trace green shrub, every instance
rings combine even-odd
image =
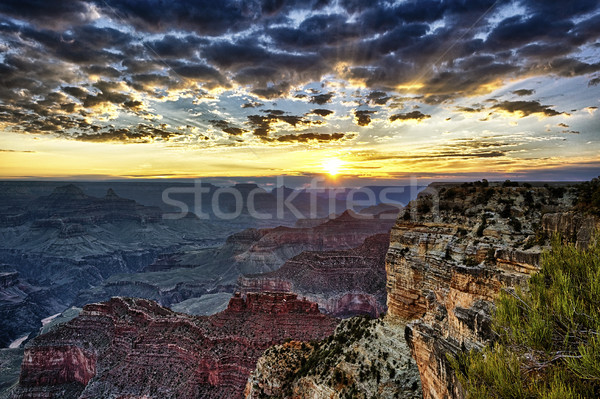
[[[465,388],[468,398],[599,398],[600,392],[600,241],[596,238],[587,250],[581,250],[572,245],[563,245],[558,238],[553,240],[552,250],[542,256],[541,271],[530,278],[527,290],[504,290],[498,298],[493,323],[496,339],[481,351],[473,351],[449,359],[461,384]]]

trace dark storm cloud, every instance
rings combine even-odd
[[[279,136],[270,140],[281,142],[294,142],[303,143],[311,141],[324,142],[329,142],[338,141],[353,135],[347,135],[343,133],[334,133],[330,134],[322,133],[301,133],[299,134],[292,134]]]
[[[215,127],[223,131],[224,132],[234,136],[238,136],[243,134],[244,133],[248,132],[248,130],[244,129],[234,126],[227,121],[221,120],[211,120],[210,123]]]
[[[157,0],[140,1],[134,0],[110,0],[105,2],[97,0],[97,5],[105,10],[108,15],[116,14],[115,16],[123,18],[138,29],[151,32],[160,32],[175,29],[189,30],[204,34],[213,35],[219,34],[244,24],[247,20],[244,14],[252,10],[244,10],[241,3],[230,0],[223,0],[218,2],[203,0],[192,2],[181,0],[172,0],[167,3]]]
[[[264,104],[259,102],[253,101],[249,101],[247,102],[242,104],[241,107],[242,108],[255,108],[263,106]]]
[[[67,1],[53,2],[45,0],[3,0],[0,4],[0,13],[44,26],[57,27],[66,26],[87,22],[91,19],[90,10],[90,4],[79,1]]]
[[[174,66],[172,69],[178,76],[208,83],[212,83],[212,86],[218,85],[224,87],[229,87],[231,86],[227,79],[216,69],[210,66],[203,64],[181,64],[183,65]]]
[[[273,131],[273,125],[279,122],[282,122],[293,127],[318,125],[322,124],[322,121],[312,121],[303,117],[303,116],[290,115],[281,110],[264,110],[265,115],[249,115],[247,118],[249,123],[253,128],[254,135],[264,137],[269,135],[269,133]]]
[[[63,91],[68,94],[76,98],[81,100],[88,96],[89,92],[79,87],[75,87],[67,86],[62,88]]]
[[[207,40],[198,38],[191,35],[183,37],[178,37],[171,35],[166,35],[160,40],[149,42],[147,44],[159,57],[175,57],[179,58],[183,57],[187,58],[190,57],[194,57],[199,49],[201,44],[208,44]]]
[[[25,27],[20,29],[19,34],[20,38],[34,41],[43,47],[40,52],[47,57],[50,55],[58,59],[82,65],[91,64],[98,64],[121,61],[124,57],[106,49],[111,48],[117,48],[127,46],[133,38],[131,36],[118,30],[110,28],[100,28],[92,26],[82,26],[66,32],[55,31],[44,29],[39,30],[32,28]]]
[[[535,92],[535,90],[531,89],[517,89],[519,90],[512,91],[512,93],[518,96],[526,96],[533,95]]]
[[[305,19],[297,28],[283,27],[279,27],[268,30],[270,37],[278,44],[283,46],[304,49],[319,47],[323,45],[335,45],[350,40],[359,38],[361,34],[360,26],[356,24],[348,23],[346,15],[335,14],[333,15],[318,15]]]
[[[92,107],[106,103],[110,103],[118,105],[135,100],[129,95],[120,91],[120,85],[117,83],[106,81],[98,81],[93,86],[100,91],[98,94],[89,94],[83,98],[83,106],[87,108]]]
[[[129,143],[151,143],[158,139],[168,141],[175,137],[182,136],[181,133],[168,130],[165,124],[156,126],[144,124],[140,124],[133,128],[119,128],[111,127],[104,131],[93,133],[81,134],[73,137],[75,140],[91,142],[117,142],[126,144]]]
[[[320,9],[330,1],[320,0],[301,1],[297,0],[223,0],[216,2],[212,0],[199,0],[192,2],[185,0],[172,0],[166,3],[159,0],[148,0],[144,1],[134,0],[96,0],[96,5],[109,15],[116,15],[140,30],[151,32],[163,32],[173,30],[183,30],[190,31],[205,35],[217,35],[229,32],[235,32],[250,27],[252,23],[256,23],[272,19],[276,22],[292,9]]]
[[[281,82],[273,86],[253,88],[251,92],[258,97],[262,99],[270,99],[279,98],[287,95],[290,89],[290,84],[287,82]]]
[[[93,65],[87,66],[82,68],[82,71],[89,75],[99,76],[107,78],[118,78],[122,76],[122,73],[113,67],[110,66]]]
[[[560,115],[565,113],[563,112],[559,112],[551,108],[553,106],[547,105],[543,105],[538,101],[504,101],[499,103],[492,106],[491,109],[502,110],[513,114],[517,114],[524,117],[534,114],[538,114],[550,117]]]
[[[532,42],[544,40],[552,41],[553,40],[562,39],[574,26],[573,22],[557,19],[545,14],[537,14],[530,17],[516,16],[510,17],[500,22],[496,28],[491,32],[486,41],[486,47],[494,51],[511,49]]]
[[[318,115],[322,117],[325,117],[330,115],[334,113],[335,112],[327,109],[312,109],[307,115],[313,114]]]
[[[354,110],[355,120],[356,124],[360,126],[368,126],[371,122],[371,115],[376,113],[378,111],[370,110],[356,110],[355,112]]]
[[[358,83],[368,89],[358,103],[363,107],[398,106],[397,96],[414,95],[413,101],[433,105],[448,104],[458,97],[487,93],[508,80],[534,76],[587,77],[591,86],[599,84],[600,61],[581,55],[600,38],[599,2],[591,0],[564,2],[537,0],[519,0],[511,3],[526,10],[522,15],[499,18],[498,11],[510,1],[481,0],[463,1],[410,0],[401,2],[341,0],[336,8],[323,10],[331,1],[269,0],[235,0],[211,1],[109,0],[71,1],[7,0],[0,3],[0,102],[10,107],[11,116],[1,116],[16,126],[22,121],[22,130],[55,132],[64,129],[91,129],[83,119],[93,118],[103,105],[110,105],[128,114],[142,116],[145,104],[154,99],[164,101],[179,98],[175,93],[186,91],[187,97],[199,97],[205,90],[243,86],[249,96],[241,108],[257,107],[256,99],[273,100],[291,96],[290,92],[304,91],[303,98],[313,104],[322,105],[337,100],[332,93],[309,92],[301,88],[303,84],[321,81],[326,76]],[[257,135],[268,135],[274,123],[283,123],[295,127],[309,124],[307,116],[269,114],[248,116],[248,123]],[[538,102],[500,102],[493,109],[516,113],[552,116],[561,113]],[[374,111],[355,111],[357,125],[368,126]],[[531,95],[526,88],[512,92],[518,96]],[[319,107],[311,114],[322,116],[330,115]],[[239,126],[228,126],[232,135],[241,133]]]
[[[325,93],[327,94],[322,94],[311,96],[310,100],[309,101],[310,103],[314,103],[320,105],[326,104],[326,103],[330,102],[334,95],[333,93]]]
[[[431,117],[431,115],[424,114],[421,112],[417,110],[406,113],[402,113],[393,115],[389,118],[390,122],[399,121],[405,121],[412,120],[421,121],[425,119],[427,119]]]
[[[366,98],[372,106],[373,105],[384,105],[392,98],[386,92],[378,91],[373,91],[368,94]]]

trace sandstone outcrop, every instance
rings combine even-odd
[[[391,242],[386,261],[388,300],[388,324],[398,323],[398,334],[406,321],[405,337],[420,371],[424,398],[462,398],[463,393],[447,360],[447,354],[453,355],[462,350],[481,347],[491,336],[490,315],[494,300],[502,288],[525,285],[530,275],[538,269],[541,251],[548,245],[551,233],[559,233],[582,240],[577,244],[583,245],[597,221],[570,213],[541,214],[549,209],[570,209],[574,194],[566,189],[561,195],[555,195],[551,187],[507,187],[466,184],[461,186],[455,185],[435,185],[424,191],[417,200],[412,202],[391,232]]]
[[[303,343],[294,341],[268,349],[258,361],[256,369],[251,375],[246,386],[245,395],[246,399],[271,398],[289,398],[302,399],[323,398],[334,399],[349,398],[364,399],[379,398],[384,399],[393,398],[416,399],[422,397],[418,371],[403,337],[396,334],[395,330],[380,319],[370,320],[364,317],[356,317],[342,321],[333,335],[320,342]]]
[[[296,295],[280,293],[264,293],[233,296],[226,311],[210,316],[192,316],[174,312],[148,300],[125,298],[114,298],[107,302],[87,305],[78,317],[38,337],[26,348],[19,384],[14,393],[14,398],[122,398],[126,397],[165,398],[241,398],[249,374],[254,368],[257,360],[264,350],[287,339],[306,341],[323,338],[334,332],[337,320],[320,313],[316,304],[298,299]]]
[[[347,250],[315,252],[304,252],[287,261],[281,268],[271,273],[243,276],[238,280],[241,292],[275,291],[284,292],[293,292],[314,302],[318,303],[321,310],[335,316],[346,317],[359,314],[368,314],[375,318],[386,311],[385,270],[385,258],[389,243],[389,234],[377,234],[366,239],[360,246]]]

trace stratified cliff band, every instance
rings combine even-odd
[[[173,312],[148,300],[125,298],[114,298],[107,302],[87,305],[79,317],[35,339],[26,350],[19,384],[13,398],[114,398],[137,397],[172,398],[241,398],[247,378],[264,350],[287,339],[306,341],[324,338],[332,333],[338,321],[320,313],[316,304],[297,298],[294,294],[264,293],[233,297],[225,311],[211,316],[192,316]]]

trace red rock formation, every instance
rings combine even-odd
[[[304,252],[287,261],[281,268],[274,272],[258,275],[243,276],[239,280],[240,289],[244,292],[276,291],[283,292],[293,292],[318,304],[322,311],[338,316],[346,316],[360,314],[369,314],[376,318],[386,310],[385,273],[385,258],[389,243],[389,234],[379,234],[368,238],[359,246],[350,250],[315,252]]]
[[[320,313],[316,304],[298,299],[296,295],[280,293],[256,293],[243,297],[239,294],[234,297],[225,311],[208,317],[192,316],[173,312],[150,301],[140,299],[114,298],[107,302],[87,305],[79,317],[37,338],[26,351],[19,383],[14,398],[89,398],[112,397],[184,398],[241,398],[247,378],[264,350],[287,339],[303,340],[322,339],[334,331],[337,320]]]

